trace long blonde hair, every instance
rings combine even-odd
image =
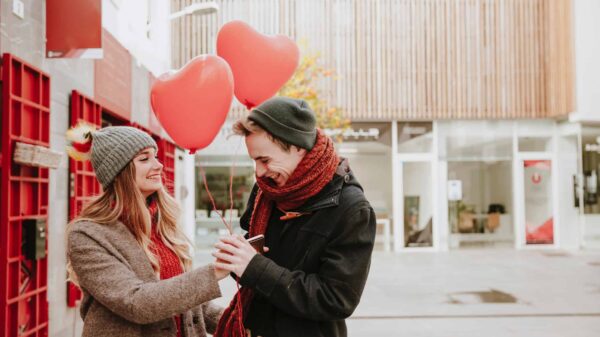
[[[80,214],[67,225],[67,235],[75,222],[90,221],[105,225],[112,225],[121,220],[128,228],[146,254],[154,270],[158,275],[160,268],[157,257],[150,248],[152,244],[150,238],[152,227],[151,216],[146,204],[146,200],[135,184],[135,165],[132,160],[106,189],[103,193],[88,204],[84,206]],[[192,265],[191,242],[177,226],[180,209],[175,199],[166,192],[164,186],[150,197],[155,198],[158,207],[157,232],[166,246],[173,250],[178,257],[184,271],[190,270]],[[77,278],[68,260],[67,269],[70,280],[77,284]]]

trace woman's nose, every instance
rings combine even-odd
[[[158,169],[163,170],[161,169],[165,166],[157,159],[156,158],[153,166],[154,169]]]

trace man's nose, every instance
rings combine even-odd
[[[261,163],[257,163],[256,166],[256,176],[260,178],[260,177],[264,176],[267,171],[265,165]]]

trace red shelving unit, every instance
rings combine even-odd
[[[10,54],[4,54],[2,61],[2,106],[1,139],[2,149],[0,189],[0,281],[0,336],[48,336],[47,269],[47,239],[45,239],[45,257],[35,260],[29,260],[23,255],[24,223],[29,220],[42,220],[47,234],[48,206],[48,189],[49,173],[47,168],[25,166],[17,164],[12,161],[15,143],[20,142],[49,147],[50,124],[50,76]]]
[[[101,194],[101,187],[97,180],[90,161],[77,161],[69,158],[70,189],[69,187],[69,220],[74,219],[79,213],[83,205],[97,195]],[[71,127],[77,125],[81,120],[94,125],[100,128],[102,121],[102,106],[75,90],[71,93],[70,122]],[[81,298],[82,294],[79,288],[70,282],[67,282],[67,303],[69,307],[76,307],[78,302]]]

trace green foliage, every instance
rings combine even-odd
[[[333,106],[324,98],[318,87],[319,82],[325,80],[338,80],[334,70],[325,68],[321,65],[319,52],[307,52],[306,43],[300,43],[304,51],[298,67],[291,79],[279,90],[278,95],[302,99],[306,100],[315,112],[317,120],[318,127],[324,129],[341,129],[342,132],[350,127],[350,120],[344,118],[343,110],[339,107]],[[338,142],[342,142],[342,138],[341,134],[334,139]]]

